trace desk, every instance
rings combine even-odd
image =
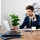
[[[24,38],[20,38],[10,39],[7,40],[40,40],[40,31],[35,31],[31,33],[27,32],[24,32],[23,30],[19,31],[24,35]],[[1,30],[0,33],[5,33],[7,31],[5,30]],[[0,40],[2,40],[1,37]]]

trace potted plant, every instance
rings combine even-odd
[[[11,14],[10,16],[11,18],[13,29],[15,30],[19,27],[17,27],[19,24],[18,20],[19,21],[21,20],[17,17],[19,16],[15,14]]]

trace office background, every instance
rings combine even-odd
[[[0,23],[2,26],[0,29],[5,29],[4,25],[3,25],[3,21],[6,20],[8,20],[10,27],[12,26],[11,23],[10,14],[17,14],[19,16],[20,20],[19,24],[20,22],[20,26],[21,25],[25,17],[26,9],[25,11],[26,6],[31,5],[33,5],[33,3],[37,3],[39,6],[40,9],[40,0],[1,0],[1,21],[2,23]]]

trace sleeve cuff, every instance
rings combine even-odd
[[[35,17],[34,21],[38,20],[36,19]]]

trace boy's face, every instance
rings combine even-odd
[[[33,11],[31,9],[27,9],[26,11],[28,15],[32,15]]]

